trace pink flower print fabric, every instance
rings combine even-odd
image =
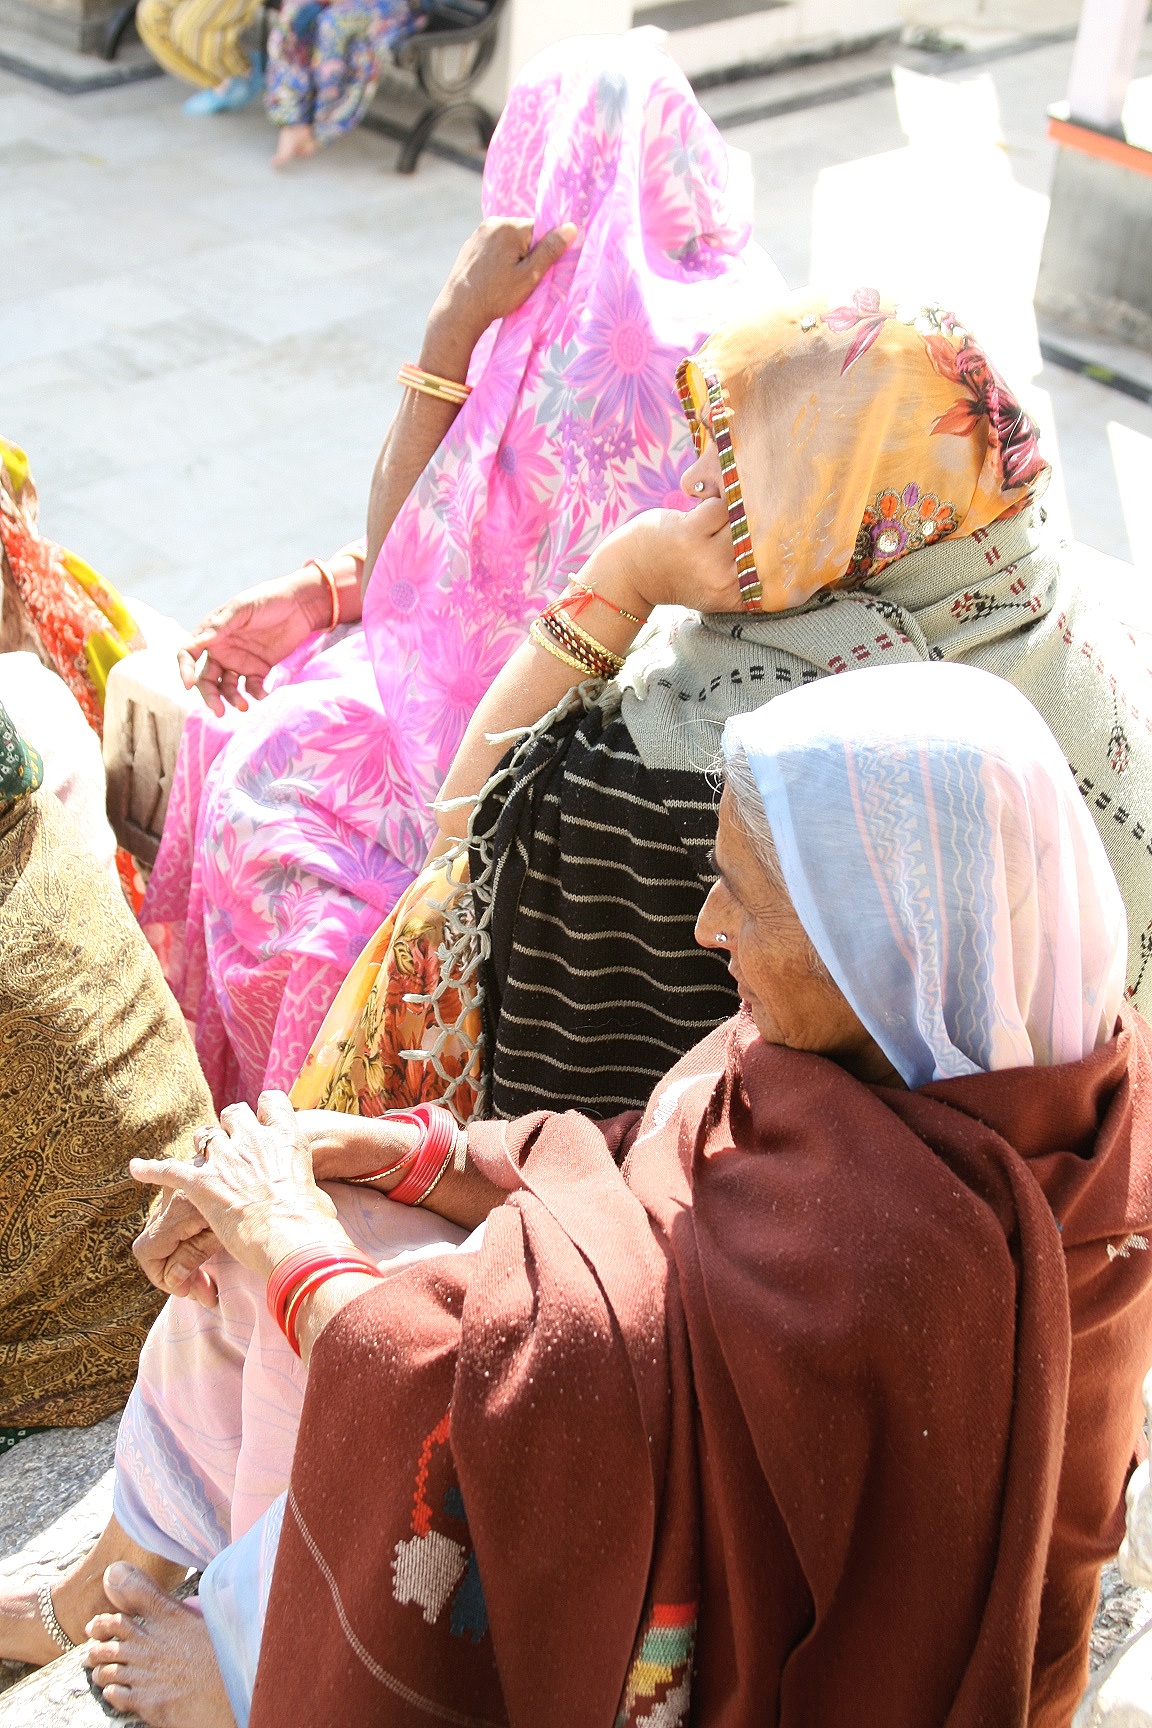
[[[472,368],[473,393],[403,509],[380,555],[366,598],[365,625],[385,707],[403,718],[413,787],[426,804],[436,795],[471,712],[457,696],[463,676],[441,689],[442,668],[464,660],[490,681],[567,573],[580,568],[604,534],[646,507],[686,507],[677,480],[694,457],[673,386],[677,363],[696,341],[750,302],[761,304],[784,293],[780,276],[751,241],[749,200],[735,186],[726,146],[673,61],[644,40],[625,37],[568,41],[540,55],[520,74],[490,148],[482,196],[485,215],[532,215],[537,235],[572,220],[580,236],[523,308],[502,323]],[[398,625],[388,599],[400,569],[410,578],[436,574],[429,602]],[[427,728],[417,717],[444,710],[445,721]],[[393,813],[384,811],[381,832],[391,846]]]
[[[421,866],[435,826],[429,809],[476,705],[545,602],[612,528],[649,506],[684,506],[677,484],[693,453],[674,387],[678,359],[742,309],[783,295],[781,277],[751,240],[750,183],[730,174],[728,150],[672,60],[640,38],[571,40],[536,58],[517,79],[488,154],[483,190],[484,214],[532,216],[537,235],[573,219],[581,236],[521,309],[482,338],[469,371],[473,392],[389,532],[367,590],[363,629],[314,640],[276,671],[266,701],[222,723],[201,712],[188,721],[163,840],[142,917],[189,1020],[218,1106],[293,1081],[345,973]]]

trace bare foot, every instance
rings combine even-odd
[[[315,154],[317,147],[311,125],[286,125],[281,128],[277,148],[272,161],[273,167],[282,167],[294,160],[308,158]]]
[[[104,1571],[113,1560],[130,1559],[166,1586],[174,1587],[184,1579],[185,1569],[149,1555],[129,1539],[113,1518],[93,1550],[64,1575],[51,1579],[53,1612],[64,1631],[76,1644],[84,1643],[86,1622],[109,1606],[103,1583]],[[55,1659],[62,1652],[46,1630],[39,1610],[38,1589],[44,1578],[15,1580],[0,1587],[0,1658],[42,1665]]]
[[[139,1716],[150,1728],[237,1728],[203,1616],[168,1595],[135,1567],[118,1561],[107,1569],[104,1580],[105,1595],[119,1612],[96,1615],[86,1630],[94,1641],[84,1658],[95,1683],[112,1709]]]

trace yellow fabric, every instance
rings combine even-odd
[[[1035,429],[968,331],[940,308],[896,308],[871,289],[861,289],[843,306],[804,292],[754,318],[724,327],[706,342],[683,371],[689,423],[708,421],[708,375],[717,380],[728,408],[739,489],[729,501],[737,551],[741,496],[766,611],[780,611],[802,604],[822,588],[874,576],[898,557],[954,534],[967,536],[1025,507],[1049,473],[1037,447]]]
[[[243,32],[260,12],[260,0],[140,0],[136,15],[137,31],[154,57],[172,75],[203,88],[212,88],[232,77],[248,77],[251,63],[239,40]]]
[[[5,587],[5,603],[21,609],[46,658],[74,692],[93,728],[99,732],[108,674],[117,661],[146,643],[122,596],[81,558],[41,536],[37,530],[38,500],[26,453],[10,441],[0,438],[0,577]]]
[[[465,1123],[476,1105],[477,1049],[481,1026],[474,974],[457,981],[441,971],[445,926],[443,907],[467,881],[467,857],[462,853],[450,867],[438,860],[426,867],[365,947],[339,991],[289,1096],[296,1109],[326,1109],[361,1115],[379,1115],[389,1110],[441,1099]],[[410,1050],[424,1053],[413,1060],[405,1056]]]
[[[0,436],[0,465],[6,467],[11,477],[15,495],[19,496],[28,480],[30,470],[28,457],[23,450]]]

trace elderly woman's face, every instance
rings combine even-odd
[[[731,795],[726,789],[721,800],[715,861],[720,874],[697,920],[696,939],[702,946],[724,952],[741,994],[764,1041],[829,1056],[865,1081],[900,1085],[899,1078],[832,979],[813,969],[807,936],[787,894],[766,875],[749,837],[734,816]]]

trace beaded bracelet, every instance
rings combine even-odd
[[[648,621],[619,606],[574,575],[570,575],[567,580],[570,586],[577,590],[577,594],[561,596],[554,604],[557,608],[577,614],[592,600],[596,600],[625,620],[639,627]]]
[[[471,387],[454,380],[446,379],[430,373],[406,361],[401,366],[398,375],[398,382],[406,388],[458,407],[463,405],[471,393]]]
[[[305,560],[304,569],[310,565],[316,568],[324,579],[329,591],[331,608],[331,615],[328,631],[335,630],[340,621],[340,604],[338,587],[334,574],[327,564],[315,557],[310,557]]]
[[[297,1329],[299,1316],[304,1300],[324,1283],[334,1277],[349,1273],[357,1273],[379,1278],[385,1276],[372,1261],[354,1251],[342,1251],[324,1243],[294,1251],[277,1264],[268,1281],[266,1296],[268,1311],[298,1357],[301,1353]]]

